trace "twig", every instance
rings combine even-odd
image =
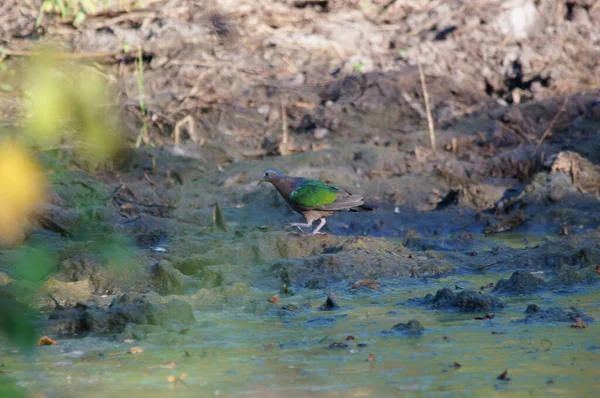
[[[35,51],[25,51],[6,49],[2,49],[0,52],[0,57],[5,57],[9,56],[18,57],[39,57],[43,56],[57,59],[78,60],[97,60],[101,61],[120,56],[133,55],[135,51],[123,52],[125,51],[113,52],[89,52],[77,53],[59,52],[51,53]]]
[[[282,99],[281,104],[281,110],[282,132],[282,140],[280,146],[280,152],[282,155],[286,155],[290,153],[288,149],[288,131],[287,118],[285,102]]]
[[[552,128],[556,122],[559,116],[566,110],[566,106],[570,97],[565,97],[563,103],[554,116],[550,122],[548,126],[541,137],[538,141],[534,150],[530,156],[530,160],[534,158],[541,145],[546,138],[550,135]]]
[[[47,294],[54,303],[56,307],[56,309],[60,309],[60,310],[64,309],[64,305],[63,307],[58,300],[50,293]]]
[[[535,140],[535,137],[533,137],[517,128],[510,127],[499,121],[496,121],[501,128],[508,132],[519,136],[523,138],[527,141],[529,142]]]
[[[148,11],[147,9],[136,9],[129,12],[123,10],[121,11],[107,12],[95,14],[91,13],[86,13],[87,17],[102,18],[100,21],[90,21],[86,23],[86,28],[91,29],[99,29],[117,25],[125,21],[133,21],[139,17],[146,18],[154,18],[158,16],[157,12]]]
[[[106,199],[106,200],[110,200],[114,199],[116,195],[121,189],[124,185],[122,184],[120,184],[116,187],[115,187]]]
[[[311,103],[308,103],[299,101],[294,104],[295,107],[301,108],[308,109],[312,110],[316,108],[316,105]]]
[[[390,7],[395,3],[396,3],[397,0],[389,0],[387,3],[380,7],[379,15],[381,15],[387,12]]]
[[[138,47],[137,62],[137,76],[138,90],[139,104],[142,120],[142,125],[135,144],[136,149],[140,147],[142,140],[147,144],[149,143],[148,131],[148,127],[146,121],[147,109],[144,100],[144,73],[142,53],[142,47],[140,46]]]
[[[199,138],[195,130],[194,121],[191,115],[187,115],[187,116],[183,118],[176,123],[174,131],[175,139],[175,144],[179,146],[180,140],[181,129],[184,124],[187,128],[188,134],[191,140],[195,143],[199,143]]]
[[[292,71],[291,73],[295,73],[294,74],[298,73],[298,69],[286,56],[284,56],[283,55],[282,60]]]
[[[213,69],[232,68],[241,72],[249,74],[254,74],[267,76],[268,74],[265,72],[261,71],[261,68],[246,65],[242,66],[234,64],[233,62],[221,61],[189,60],[172,59],[168,61],[168,65],[183,66],[181,65],[189,66],[193,66],[209,68]]]
[[[288,141],[288,133],[286,109],[284,101],[282,101],[281,104],[282,130],[283,134],[282,143],[283,145],[287,145]]]
[[[148,184],[151,189],[158,198],[162,203],[162,206],[168,208],[170,207],[168,202],[157,192],[156,187],[156,186],[146,173],[144,173],[144,178]]]
[[[420,60],[420,56],[418,56],[417,59],[418,68],[420,77],[423,94],[425,104],[428,126],[429,130],[430,142],[432,150],[435,154],[436,148],[434,125],[432,116],[429,102],[429,98],[424,76]]]
[[[453,17],[460,12],[464,11],[467,7],[462,5],[457,8],[437,15],[424,23],[425,24],[420,24],[416,29],[411,30],[405,34],[406,37],[410,37],[421,34],[423,32],[429,31],[437,25],[441,21],[445,18],[449,18]],[[442,3],[441,1],[437,3]]]
[[[218,130],[224,119],[226,111],[222,109],[220,111],[219,109],[219,114],[215,128],[216,128],[218,132]]]

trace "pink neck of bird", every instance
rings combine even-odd
[[[288,179],[286,179],[278,177],[273,177],[269,180],[275,187],[279,192],[281,194],[285,196],[289,195],[291,192],[291,181]]]

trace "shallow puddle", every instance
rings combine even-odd
[[[430,310],[405,304],[406,300],[434,292],[439,288],[457,286],[476,290],[490,282],[510,275],[488,274],[473,276],[462,275],[436,279],[420,280],[409,278],[381,281],[381,290],[356,292],[341,285],[330,289],[341,308],[334,311],[318,311],[324,300],[321,291],[301,290],[293,296],[281,296],[280,305],[294,304],[302,309],[293,316],[278,316],[276,307],[236,308],[221,311],[196,313],[197,323],[186,329],[149,334],[146,340],[125,344],[97,338],[59,340],[57,346],[37,347],[34,362],[29,364],[13,352],[5,351],[0,355],[3,376],[13,378],[25,391],[53,396],[116,397],[120,396],[173,397],[199,396],[288,397],[323,396],[341,397],[452,396],[593,396],[600,385],[598,366],[600,342],[594,323],[583,329],[572,329],[569,323],[523,324],[510,322],[522,318],[526,304],[535,303],[544,308],[574,306],[598,320],[600,294],[596,289],[578,288],[567,295],[544,293],[533,296],[502,296],[508,307],[492,319],[474,320],[479,314],[464,314]],[[421,337],[384,334],[393,324],[418,319],[426,329]],[[267,300],[273,292],[252,291],[257,301]],[[124,353],[132,346],[142,347],[144,352],[136,355]],[[507,380],[497,379],[507,369]]]

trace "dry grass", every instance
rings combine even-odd
[[[434,153],[436,150],[436,145],[434,125],[428,93],[424,75],[422,68],[421,63],[418,58],[417,61],[422,90],[425,105],[429,134],[431,148]]]

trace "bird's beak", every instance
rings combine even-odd
[[[262,179],[258,181],[257,186],[261,186],[261,185],[263,181]]]

